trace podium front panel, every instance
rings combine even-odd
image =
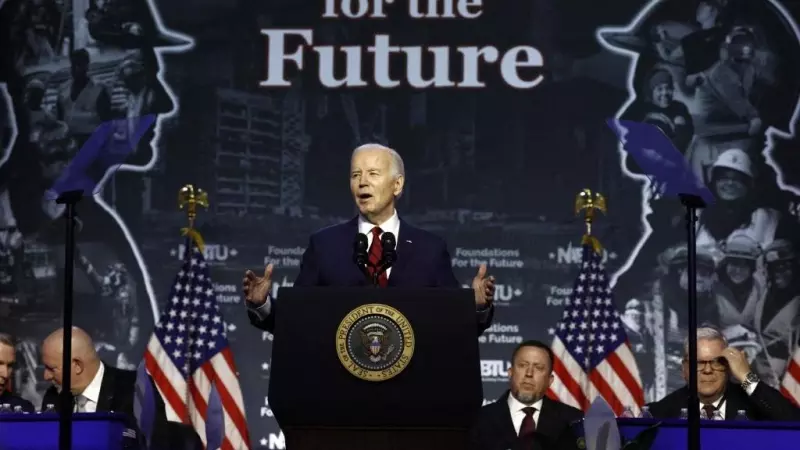
[[[343,288],[282,288],[276,307],[276,321],[269,391],[270,406],[282,428],[298,427],[413,428],[464,428],[469,426],[483,400],[474,296],[471,289]],[[341,323],[353,310],[368,304],[386,305],[399,311],[407,320],[413,333],[414,351],[403,370],[385,381],[366,381],[351,373],[339,359],[337,341]],[[368,352],[366,347],[352,350]]]
[[[706,450],[739,450],[800,448],[800,423],[741,421],[703,421],[701,423],[701,449]],[[654,424],[659,423],[657,436],[650,450],[672,450],[686,447],[688,442],[688,424],[686,420],[618,419],[620,435],[628,439],[632,439],[641,432]]]
[[[59,448],[59,416],[53,412],[43,414],[0,414],[0,450],[54,450]],[[125,418],[121,415],[101,413],[77,413],[73,415],[72,434],[72,450],[115,450],[123,448],[123,432],[125,428]]]

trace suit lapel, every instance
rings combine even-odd
[[[728,383],[725,396],[725,420],[732,420],[736,417],[738,410],[742,409],[747,410],[747,400],[742,396],[747,394],[738,386],[733,383]]]
[[[397,259],[395,263],[392,267],[388,282],[389,286],[399,286],[402,282],[404,272],[413,254],[413,232],[413,228],[408,225],[400,218],[400,222],[396,245]]]
[[[497,430],[500,434],[499,438],[504,442],[508,443],[512,443],[516,441],[518,437],[517,431],[514,427],[508,403],[508,398],[509,392],[507,392],[494,403],[496,410],[493,416],[497,422],[493,428]]]
[[[541,410],[539,413],[539,419],[536,428],[537,432],[544,435],[554,437],[554,433],[559,427],[558,414],[557,407],[549,398],[544,396]]]
[[[113,368],[107,365],[105,365],[103,377],[97,405],[97,412],[108,412],[112,410],[112,406],[115,389],[115,378]]]

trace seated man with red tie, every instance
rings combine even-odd
[[[390,234],[394,237],[396,260],[390,268],[378,276],[380,287],[434,287],[457,288],[461,286],[453,272],[451,259],[445,240],[427,231],[412,226],[398,216],[395,205],[403,190],[405,177],[403,160],[395,150],[376,144],[365,144],[355,149],[351,158],[350,189],[360,214],[349,221],[325,228],[313,234],[303,255],[299,273],[293,286],[353,286],[370,285],[368,279],[354,260],[354,242],[358,237],[365,238],[370,274],[381,259],[384,238]],[[273,333],[278,304],[270,295],[273,264],[266,267],[263,277],[258,277],[248,270],[243,280],[243,288],[251,323],[258,328]],[[477,333],[481,334],[490,325],[493,314],[494,277],[486,275],[486,266],[482,264],[471,285],[475,293]]]
[[[760,380],[756,374],[752,371],[744,352],[729,346],[722,332],[712,327],[705,326],[697,328],[697,384],[701,420],[735,420],[743,412],[748,420],[767,421],[789,421],[800,420],[800,410],[778,391]],[[688,387],[684,386],[659,401],[649,405],[652,415],[659,419],[679,418],[688,412]],[[684,341],[683,378],[689,382],[688,338]]]
[[[554,355],[550,347],[540,341],[530,340],[522,343],[512,353],[512,365],[508,372],[510,383],[510,389],[496,401],[481,408],[472,431],[472,450],[504,450],[508,449],[521,450],[569,450],[578,448],[577,439],[570,424],[583,418],[583,411],[546,397],[545,393],[554,381],[553,368]]]

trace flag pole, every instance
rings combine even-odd
[[[577,194],[575,201],[575,215],[583,213],[584,217],[585,232],[582,238],[581,246],[583,255],[583,247],[589,244],[595,253],[602,254],[602,247],[598,239],[592,235],[592,225],[594,221],[596,210],[606,214],[607,210],[606,201],[604,196],[598,192],[593,193],[590,189],[586,188]],[[590,385],[590,381],[588,377],[588,364],[584,361],[580,361],[586,373],[586,377],[582,377],[582,388],[583,392],[588,394]],[[585,331],[587,344],[593,332],[588,326]],[[586,310],[590,310],[596,306],[590,303],[589,305],[584,305]],[[584,411],[589,405],[583,405]],[[587,395],[587,401],[590,402]]]
[[[188,226],[181,229],[182,235],[189,237],[202,253],[204,250],[204,242],[201,235],[194,229],[195,221],[197,214],[197,207],[201,206],[207,209],[209,207],[208,196],[205,191],[190,184],[186,184],[179,190],[178,197],[178,205],[181,210],[185,209],[188,221]]]

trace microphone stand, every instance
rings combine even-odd
[[[357,262],[357,265],[367,281],[372,284],[373,284],[377,283],[371,274],[368,268],[368,263],[366,263],[359,259]]]
[[[377,288],[378,286],[379,288],[379,277],[381,273],[377,267],[376,269],[372,275],[372,286]]]
[[[687,247],[688,253],[688,335],[689,383],[688,416],[688,450],[700,450],[700,421],[699,400],[697,388],[698,375],[697,370],[697,298],[696,279],[697,275],[696,234],[697,210],[705,207],[706,205],[702,198],[696,195],[686,194],[679,194],[680,200],[686,210]]]
[[[62,375],[62,388],[59,394],[59,450],[72,450],[72,436],[73,400],[70,388],[71,384],[71,370],[72,354],[71,350],[72,330],[73,298],[73,282],[75,258],[75,223],[77,217],[75,207],[83,195],[83,190],[75,190],[62,193],[56,200],[56,203],[65,205],[66,229],[64,279],[63,328]]]

